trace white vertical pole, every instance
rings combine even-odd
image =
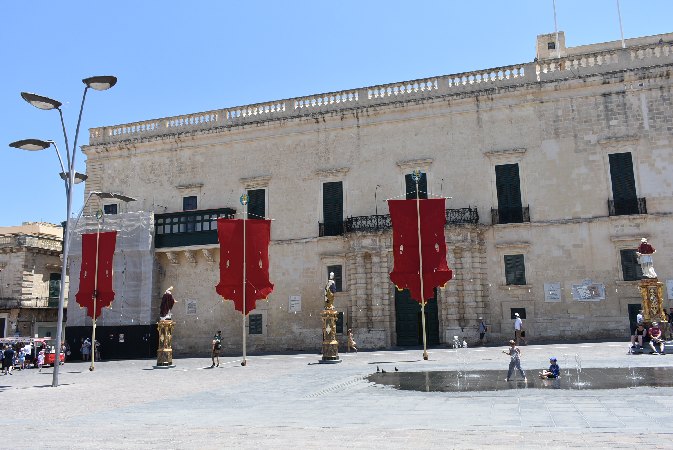
[[[620,8],[620,4],[619,0],[616,0],[618,13],[619,22],[621,38],[622,48],[625,48],[625,44],[623,31],[621,13]]]
[[[98,264],[99,244],[100,222],[99,219],[97,224],[96,243],[96,257],[94,279],[93,309],[92,320],[93,325],[92,328],[91,356],[91,365],[89,369],[91,372],[95,369],[94,365],[95,359],[95,350],[96,322],[96,312],[98,292],[97,289]]]
[[[246,337],[246,280],[246,232],[247,210],[247,201],[245,201],[243,206],[244,210],[243,215],[243,293],[242,291],[243,299],[242,329],[243,343],[243,360],[241,364],[244,366],[247,365],[246,354],[246,344],[247,346]]]
[[[417,176],[414,177],[416,188],[416,196],[417,222],[418,242],[419,262],[419,266],[420,288],[421,292],[420,296],[422,317],[423,353],[423,359],[428,361],[426,330],[426,324],[424,307],[425,303],[424,294],[423,265],[422,258],[421,226],[420,213],[420,205],[419,188],[420,172],[417,172]]]

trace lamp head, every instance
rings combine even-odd
[[[78,173],[80,172],[75,172],[75,176],[74,183],[78,184],[85,181],[88,177],[86,174]],[[66,180],[68,176],[68,174],[64,172],[62,172],[58,175],[60,175],[61,179]]]
[[[46,97],[35,94],[34,93],[22,92],[21,97],[27,102],[39,109],[48,110],[55,109],[59,109],[62,103],[56,100]]]
[[[117,82],[117,78],[113,76],[94,76],[82,80],[86,86],[95,90],[102,91],[109,89],[114,86]]]
[[[51,142],[37,139],[23,139],[25,140],[16,141],[9,144],[10,147],[31,151],[38,151],[46,149],[51,146]]]

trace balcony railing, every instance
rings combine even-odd
[[[355,232],[373,232],[391,229],[392,225],[390,215],[384,215],[359,216],[349,217],[342,222],[329,224],[319,224],[319,236],[332,236]],[[480,221],[477,208],[466,207],[468,208],[446,209],[446,225],[472,224],[476,224]]]
[[[492,208],[491,211],[492,224],[525,223],[530,222],[529,205],[524,207],[506,207]]]
[[[647,214],[646,198],[629,198],[627,199],[620,199],[608,200],[608,204],[609,216],[615,216],[639,214]]]
[[[217,227],[217,219],[221,217],[232,218],[236,211],[231,208],[221,208],[217,209],[199,210],[160,214],[155,214],[155,248],[159,248],[214,244],[218,244]]]

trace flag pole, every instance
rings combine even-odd
[[[619,0],[616,1],[617,7],[619,22],[620,29],[621,39],[622,48],[626,48],[624,38],[621,15],[620,4]]]
[[[96,318],[97,298],[98,294],[97,287],[98,267],[99,263],[99,246],[100,224],[101,212],[97,210],[96,217],[97,221],[96,244],[96,256],[94,278],[93,306],[92,323],[93,323],[92,330],[91,355],[91,365],[89,369],[91,371],[95,370],[94,364],[95,360],[95,349],[96,322]]]
[[[418,241],[419,263],[420,287],[421,292],[420,295],[422,318],[423,349],[423,359],[428,361],[426,330],[425,309],[423,270],[423,268],[421,234],[420,206],[419,187],[419,182],[421,175],[420,169],[415,169],[412,174],[412,177],[415,182],[416,188],[416,201],[417,221]]]
[[[247,366],[246,353],[246,280],[246,227],[248,196],[247,194],[243,194],[240,199],[240,201],[243,206],[243,286],[242,297],[243,301],[242,322],[242,331],[243,353],[243,359],[241,363],[242,366]]]

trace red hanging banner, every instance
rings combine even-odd
[[[81,306],[87,308],[87,315],[93,318],[94,298],[94,293],[97,293],[95,317],[99,317],[103,308],[110,306],[115,296],[113,289],[113,259],[115,250],[117,231],[95,233],[87,233],[82,235],[82,261],[80,273],[79,290],[76,295],[76,302]],[[96,268],[96,261],[99,262]]]
[[[418,229],[417,200],[388,200],[393,230],[393,244],[394,268],[390,275],[391,281],[400,289],[409,289],[412,298],[421,303],[420,262],[419,256]],[[444,199],[420,199],[418,203],[420,214],[423,272],[423,301],[434,297],[434,288],[445,285],[452,277],[452,272],[448,267],[446,260],[446,248],[444,228],[446,224]]]
[[[220,245],[220,281],[215,291],[225,299],[234,301],[235,308],[246,315],[255,308],[256,300],[267,298],[275,286],[269,281],[269,266],[268,249],[270,241],[270,220],[245,220],[246,248],[246,269],[245,312],[243,307],[243,220],[218,218],[218,238]]]

